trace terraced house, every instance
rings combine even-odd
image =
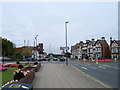
[[[73,58],[76,57],[81,59],[85,58],[88,59],[92,59],[99,58],[97,59],[106,58],[110,58],[110,51],[109,46],[106,40],[105,41],[105,37],[102,37],[102,38],[95,41],[95,39],[90,40],[86,40],[85,44],[83,41],[80,41],[80,43],[76,43],[78,44],[72,46],[71,49],[72,56]]]
[[[115,59],[120,59],[120,40],[112,40],[112,38],[110,38],[110,44],[111,54],[111,58],[113,59],[117,58]]]

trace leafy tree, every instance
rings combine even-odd
[[[27,58],[32,56],[32,48],[26,46],[26,48],[25,46],[22,50],[22,56],[25,56]]]
[[[15,44],[9,40],[8,40],[4,38],[0,37],[0,44],[2,48],[2,55],[5,56],[9,57],[13,56],[15,49]],[[2,44],[1,45],[1,43],[2,43]]]
[[[22,56],[22,51],[21,50],[17,51],[17,49],[14,54],[14,58],[20,59]]]

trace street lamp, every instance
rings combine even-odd
[[[70,22],[65,22],[65,31],[66,43],[66,65],[68,65],[67,53],[68,49],[67,44],[67,24]]]
[[[36,42],[36,61],[37,59],[37,37],[38,35],[35,36]]]

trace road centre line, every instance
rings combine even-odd
[[[77,70],[82,73],[96,82],[107,88],[111,88],[111,90],[113,90],[111,86],[95,78],[87,74],[76,67],[72,65],[71,66]]]

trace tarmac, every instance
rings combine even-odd
[[[106,87],[105,87],[104,83],[98,82],[93,78],[90,77],[80,70],[77,69],[71,65],[60,64],[54,63],[46,63],[42,64],[42,65],[39,71],[37,72],[36,73],[35,79],[34,80],[32,84],[33,84],[33,88],[108,88]]]

